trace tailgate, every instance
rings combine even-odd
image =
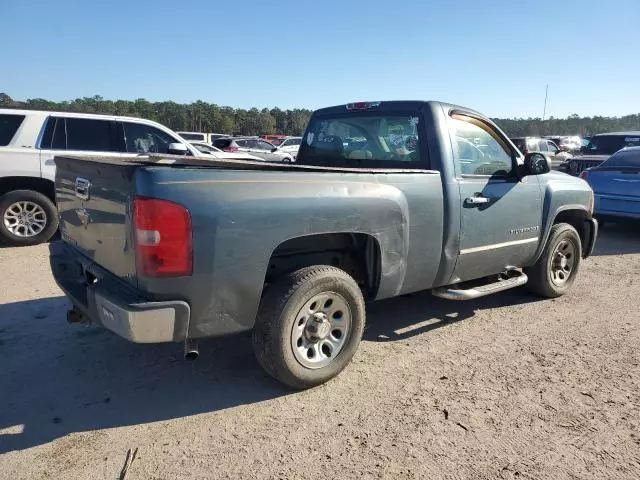
[[[92,159],[56,157],[56,199],[60,217],[60,230],[63,241],[71,245],[87,257],[115,275],[135,285],[136,274],[135,253],[132,241],[130,207],[135,191],[134,173],[138,165],[119,162],[108,162]]]

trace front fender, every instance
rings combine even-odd
[[[540,243],[531,264],[538,261],[547,243],[552,226],[557,222],[558,217],[574,212],[581,218],[590,222],[592,218],[591,206],[592,191],[588,184],[581,179],[562,173],[552,172],[541,177],[543,196],[543,223]],[[593,237],[593,241],[586,242],[591,244],[583,246],[583,252],[592,250],[597,232],[597,221],[594,233],[587,238]]]

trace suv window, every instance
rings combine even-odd
[[[494,130],[490,126],[475,118],[462,115],[453,114],[449,122],[449,128],[454,148],[454,157],[458,172],[464,175],[474,175],[506,177],[511,174],[513,166],[511,150],[505,140]]]
[[[106,120],[99,120],[79,118],[66,118],[66,128],[67,150],[104,151],[116,151],[115,144],[112,140],[114,132],[115,122]]]
[[[252,148],[249,140],[236,140],[236,144],[237,144],[239,148]]]
[[[171,143],[180,143],[177,139],[165,132],[155,127],[148,125],[129,122],[122,122],[125,137],[126,147],[126,151],[132,153],[157,153],[164,154],[168,153],[168,148]]]
[[[0,114],[0,146],[5,146],[9,144],[15,134],[22,123],[25,117],[24,115],[4,114]]]
[[[273,150],[274,146],[271,144],[265,141],[257,141],[257,146],[255,147],[261,150],[268,151],[269,151]]]
[[[538,143],[538,149],[537,147],[536,151],[544,152],[547,152],[548,150],[547,142],[544,140],[539,140]]]
[[[229,146],[232,140],[227,138],[219,138],[215,140],[214,139],[213,144],[216,148],[223,149]]]
[[[362,113],[358,112],[348,115],[341,115],[334,117],[315,117],[311,119],[300,148],[299,163],[326,165],[340,165],[360,167],[365,166],[394,168],[419,168],[411,164],[420,162],[419,127],[419,117],[414,114],[391,113],[380,114]]]
[[[587,145],[580,150],[584,153],[610,155],[625,147],[636,146],[640,146],[640,135],[634,135],[599,135],[590,138]]]
[[[553,153],[557,153],[559,149],[552,141],[547,141],[548,150]]]

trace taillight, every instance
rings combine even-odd
[[[238,147],[233,145],[226,146],[223,150],[227,152],[236,152],[238,149]]]
[[[588,174],[589,174],[588,170],[583,170],[579,175],[580,178],[586,181],[588,180]]]
[[[188,276],[192,274],[193,262],[191,217],[189,211],[181,205],[165,200],[141,197],[135,197],[133,204],[134,228],[137,270],[139,275],[149,277],[169,277]]]

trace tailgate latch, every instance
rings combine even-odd
[[[91,182],[86,179],[81,177],[77,177],[75,181],[75,196],[83,200],[89,200],[90,196],[90,192]]]

